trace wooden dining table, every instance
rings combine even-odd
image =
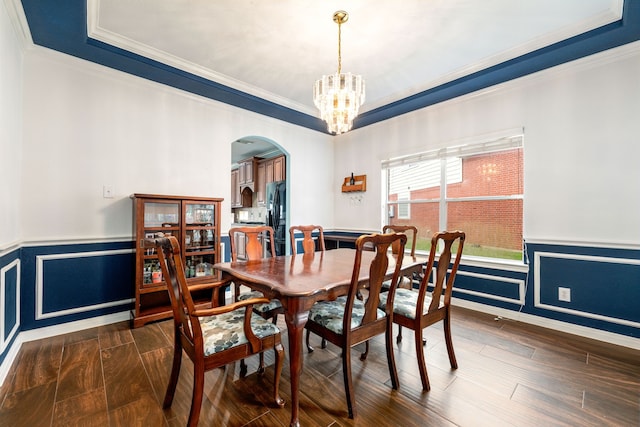
[[[284,309],[288,337],[291,392],[291,426],[299,426],[299,386],[303,363],[303,331],[308,318],[310,308],[316,301],[333,300],[348,293],[352,275],[356,251],[352,249],[337,249],[328,251],[304,254],[280,256],[253,261],[243,261],[219,263],[213,267],[222,272],[223,278],[229,278],[264,294],[267,298],[280,300]],[[420,271],[427,259],[405,255],[403,258],[402,275],[408,275],[415,271]],[[360,280],[362,286],[366,286],[369,275],[369,265],[376,253],[364,251],[361,265]],[[395,266],[395,258],[391,255],[388,270],[390,277]]]

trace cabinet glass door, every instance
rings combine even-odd
[[[165,227],[177,227],[179,224],[180,207],[179,203],[170,203],[146,202],[144,208],[144,228]]]
[[[187,226],[214,226],[215,210],[215,206],[212,204],[195,204],[187,203],[185,210],[185,221]]]
[[[160,235],[179,235],[180,209],[180,203],[172,202],[144,202],[144,218],[143,231],[144,235],[139,237],[152,239]],[[144,248],[142,275],[142,287],[152,287],[163,286],[163,278],[155,248]]]
[[[187,202],[185,205],[185,225],[186,223],[184,238],[186,274],[187,278],[197,278],[209,276],[213,276],[215,273],[213,266],[216,262],[216,244],[215,225],[216,213],[214,204],[204,204]]]

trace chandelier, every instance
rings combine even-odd
[[[365,100],[365,83],[361,76],[341,72],[341,25],[348,20],[348,13],[344,11],[336,11],[333,16],[333,21],[338,24],[338,68],[336,74],[324,75],[314,83],[313,99],[316,106],[320,111],[322,120],[326,121],[328,132],[335,134],[339,134],[349,131],[352,127],[353,121],[359,112],[359,108]]]

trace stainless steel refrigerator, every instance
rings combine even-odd
[[[267,183],[266,188],[267,216],[267,224],[273,228],[274,232],[274,240],[276,255],[285,255],[287,232],[286,224],[287,218],[286,205],[286,181],[277,181],[275,182]]]

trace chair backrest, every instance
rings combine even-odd
[[[410,242],[411,249],[410,254],[413,258],[415,256],[415,252],[417,239],[417,235],[418,231],[416,227],[411,225],[385,225],[383,228],[383,233],[388,233],[392,232],[399,233],[403,233],[407,235],[408,242]],[[398,250],[397,244],[392,246],[392,253],[396,254]]]
[[[345,310],[343,329],[345,335],[351,332],[351,317],[355,300],[360,296],[364,298],[365,313],[360,327],[353,330],[364,328],[378,320],[377,312],[382,284],[386,277],[390,261],[388,257],[392,257],[395,262],[395,266],[392,278],[392,284],[397,284],[400,276],[400,272],[404,255],[404,247],[407,239],[406,235],[397,233],[381,234],[362,235],[355,241],[356,252],[352,277]],[[393,302],[396,286],[391,286],[387,299],[387,304],[385,310],[387,320],[391,322],[393,310]],[[360,275],[363,267],[368,267],[369,278],[366,295],[360,293]],[[363,266],[362,261],[364,256],[368,257],[372,250],[374,254],[368,266]],[[390,253],[389,249],[393,244],[397,244],[401,250],[396,254]]]
[[[229,229],[230,244],[232,260],[234,262],[238,260],[238,252],[239,248],[236,247],[236,235],[242,234],[246,237],[245,244],[245,255],[247,260],[258,260],[264,258],[264,244],[268,244],[269,246],[271,256],[274,256],[275,252],[274,232],[272,227],[268,226],[252,226],[250,227],[236,227]]]
[[[297,226],[293,226],[289,228],[291,247],[291,251],[293,255],[297,255],[297,245],[295,239],[295,232],[298,231],[303,233],[303,238],[302,245],[303,253],[316,252],[316,244],[313,238],[313,232],[317,230],[318,236],[318,247],[320,251],[325,252],[325,244],[324,240],[323,227],[318,225],[299,225]]]
[[[438,264],[436,268],[433,289],[431,292],[431,301],[428,311],[431,312],[437,310],[442,302],[447,306],[450,304],[451,295],[455,278],[460,261],[466,236],[464,232],[460,231],[441,231],[434,234],[431,241],[431,249],[424,276],[421,282],[417,304],[418,307],[423,307],[425,298],[428,292],[429,280],[432,274],[439,242],[443,242],[443,249],[439,256]],[[451,270],[447,279],[447,273],[452,256],[452,247],[457,243],[456,255]],[[443,288],[444,290],[444,302],[442,301]],[[446,288],[444,287],[446,277]]]
[[[188,340],[188,344],[196,348],[203,346],[203,338],[200,323],[197,317],[191,317],[188,315],[196,310],[186,279],[179,245],[177,239],[173,236],[168,236],[145,241],[145,246],[155,246],[165,283],[169,292],[170,299],[176,331],[179,330],[183,337]],[[183,338],[183,345],[187,344]]]

